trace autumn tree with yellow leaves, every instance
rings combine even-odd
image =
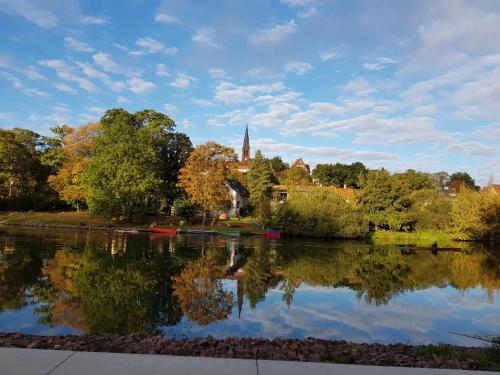
[[[96,137],[101,129],[100,123],[91,123],[77,128],[68,128],[65,135],[62,140],[63,147],[62,152],[63,165],[55,175],[49,177],[49,185],[58,192],[62,200],[78,208],[81,204],[85,204],[86,198],[86,191],[80,179],[81,175],[89,161]]]
[[[221,210],[228,204],[231,198],[226,183],[227,179],[236,177],[238,173],[236,166],[237,156],[233,149],[213,142],[210,142],[197,146],[190,155],[185,165],[180,171],[179,182],[179,186],[184,189],[192,201],[202,207],[203,211],[203,225],[204,227],[207,210]]]

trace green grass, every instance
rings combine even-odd
[[[161,227],[189,229],[202,229],[202,225],[198,224],[179,226],[180,219],[173,217],[167,217],[157,216],[146,217],[142,223],[133,223],[119,222],[96,215],[92,216],[86,212],[65,211],[63,212],[33,212],[0,212],[0,224],[34,225],[73,226],[85,228],[90,227],[129,228],[148,228],[150,224],[154,222]],[[205,224],[205,229],[210,230],[239,230],[242,235],[260,233],[259,228],[249,222],[228,220],[224,221],[217,221],[214,227],[210,226],[211,219]]]
[[[420,230],[422,231],[408,232],[384,231],[377,231],[372,233],[371,239],[374,244],[379,245],[406,245],[431,246],[436,241],[441,246],[452,246],[454,243],[446,232],[437,230]]]

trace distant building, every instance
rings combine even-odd
[[[491,185],[483,187],[481,191],[482,193],[491,192],[495,193],[496,194],[500,194],[500,184],[491,184]]]
[[[248,203],[250,196],[250,194],[246,188],[243,184],[237,180],[232,179],[227,181],[227,185],[229,189],[231,197],[231,208],[228,213],[228,217],[239,217],[241,209],[248,207]]]
[[[292,168],[300,168],[304,170],[310,175],[310,166],[304,162],[300,157],[299,159],[295,160],[292,165]]]
[[[245,133],[242,150],[242,156],[241,161],[238,162],[237,165],[238,170],[242,173],[247,173],[249,170],[251,159],[251,153],[249,137],[248,130],[248,124],[246,127]]]

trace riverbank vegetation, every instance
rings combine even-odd
[[[284,235],[338,238],[359,238],[375,230],[375,240],[405,238],[428,244],[437,241],[441,244],[450,240],[499,242],[500,238],[500,195],[497,189],[486,189],[480,192],[473,179],[465,171],[449,175],[445,172],[432,174],[411,170],[401,173],[391,173],[384,169],[370,170],[360,162],[349,164],[318,164],[310,176],[306,166],[289,166],[279,157],[268,159],[258,150],[250,163],[248,174],[238,171],[237,155],[233,149],[211,142],[193,147],[188,136],[174,131],[176,123],[167,115],[151,110],[130,113],[122,109],[111,109],[96,123],[75,128],[65,125],[52,128],[53,136],[42,136],[26,129],[0,130],[0,211],[84,210],[97,218],[101,216],[113,222],[146,223],[148,215],[167,216],[174,214],[187,223],[204,225],[207,214],[211,213],[214,225],[219,212],[228,210],[232,201],[226,181],[234,178],[250,192],[249,206],[239,210],[240,214],[251,216],[246,222],[257,222],[264,230],[270,226],[282,231]],[[277,184],[286,188],[288,199],[284,202],[279,200],[274,191]],[[35,220],[43,221],[39,214]]]

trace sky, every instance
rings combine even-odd
[[[65,123],[75,127],[98,120],[107,109],[120,107],[132,112],[148,108],[166,113],[177,123],[177,130],[189,135],[195,145],[211,140],[233,147],[240,153],[246,123],[249,127],[252,152],[260,148],[267,157],[280,155],[287,163],[299,158],[310,164],[361,161],[371,168],[384,167],[396,173],[410,168],[430,172],[468,171],[482,186],[490,181],[500,182],[500,1],[430,0],[411,1],[389,0],[219,0],[207,1],[173,0],[156,1],[0,0],[0,128],[25,127],[48,136],[51,127]]]

